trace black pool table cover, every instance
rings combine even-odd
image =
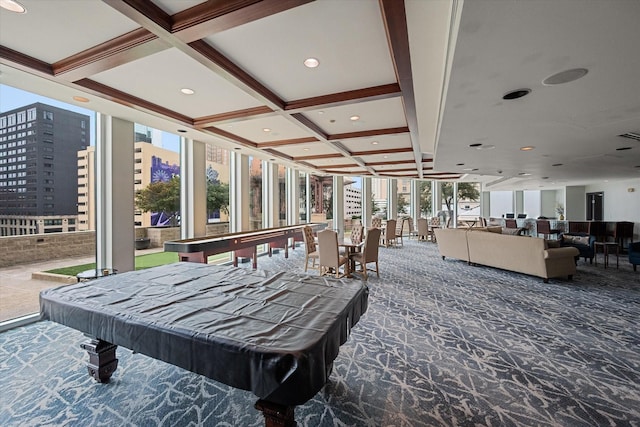
[[[40,296],[41,318],[65,325],[107,342],[115,344],[203,375],[236,388],[252,391],[259,398],[282,405],[298,405],[307,401],[319,391],[327,380],[331,364],[338,354],[339,348],[348,338],[351,327],[356,324],[368,307],[368,287],[359,280],[340,280],[287,272],[272,273],[233,267],[183,262],[99,278],[93,281],[42,291]]]

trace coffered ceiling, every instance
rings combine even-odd
[[[479,181],[493,189],[580,185],[603,179],[640,179],[640,141],[617,136],[631,131],[640,134],[640,56],[635,45],[639,37],[640,2],[625,0],[598,1],[452,0],[236,0],[199,2],[187,0],[19,0],[28,13],[0,12],[0,67],[2,83],[199,140],[321,174],[334,174]],[[552,86],[541,83],[546,77],[571,68],[586,68],[587,74],[578,81]],[[509,101],[501,99],[506,92],[523,88],[532,90],[526,97]],[[310,69],[303,64],[307,58],[316,58],[320,65]],[[80,105],[71,98],[80,95],[90,100]],[[519,150],[523,146],[535,147],[529,152]]]

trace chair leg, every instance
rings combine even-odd
[[[378,261],[375,262],[376,266],[376,273],[378,278],[380,277],[379,274],[379,272]]]

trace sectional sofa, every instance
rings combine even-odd
[[[502,234],[502,227],[488,227],[484,228],[460,229],[435,229],[438,246],[442,258],[449,257],[466,261],[470,264],[484,265],[540,277],[547,283],[549,278],[566,277],[571,280],[576,271],[575,258],[580,252],[574,247],[567,247],[549,248],[546,240],[538,238],[506,234]]]

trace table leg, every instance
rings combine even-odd
[[[255,403],[255,408],[262,412],[265,418],[265,427],[294,427],[297,425],[294,418],[294,406],[285,406],[269,402],[261,399]]]
[[[105,341],[97,339],[92,339],[89,341],[81,344],[81,348],[87,351],[89,355],[89,362],[87,365],[89,375],[99,382],[108,382],[112,374],[116,369],[118,364],[118,360],[116,357],[116,352],[117,346]]]

